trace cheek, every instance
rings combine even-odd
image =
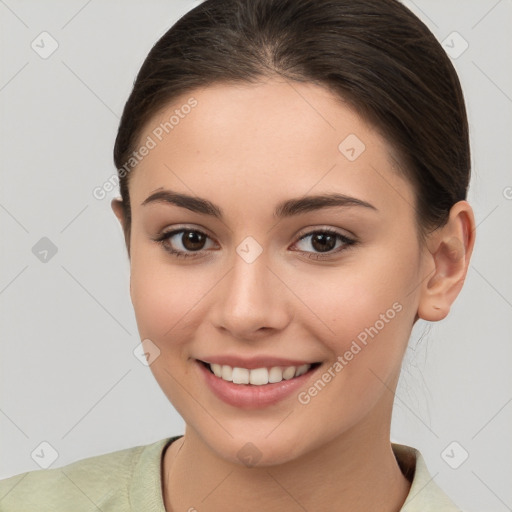
[[[361,253],[347,259],[344,264],[335,269],[321,269],[309,274],[304,273],[300,279],[295,278],[298,296],[307,297],[307,305],[316,315],[316,322],[310,312],[308,323],[316,338],[321,340],[330,349],[333,359],[346,354],[345,359],[351,361],[357,359],[364,364],[372,363],[378,367],[399,365],[409,337],[417,307],[415,294],[411,293],[417,280],[419,256],[419,252],[412,246],[396,247],[391,244],[378,251]]]
[[[139,272],[132,277],[132,300],[139,332],[141,337],[162,341],[173,342],[183,336],[183,330],[187,328],[189,318],[195,305],[200,299],[201,293],[197,292],[201,289],[193,285],[188,277],[183,279],[174,275],[172,279],[162,274]]]
[[[140,337],[158,340],[172,340],[179,337],[193,317],[194,307],[198,305],[208,290],[204,275],[200,272],[187,270],[187,266],[180,267],[169,264],[169,257],[164,251],[151,248],[140,247],[133,251],[131,259],[131,297],[139,330]]]
[[[384,250],[375,258],[360,257],[335,270],[314,276],[303,277],[297,284],[300,288],[296,294],[300,296],[310,290],[308,305],[318,314],[322,321],[303,315],[302,319],[314,338],[321,341],[332,355],[318,381],[302,390],[298,398],[303,407],[304,418],[325,418],[325,408],[329,407],[329,413],[335,420],[327,426],[320,422],[313,427],[322,430],[328,429],[332,436],[360,420],[379,402],[393,399],[389,391],[398,375],[416,312],[414,294],[409,293],[416,278],[417,269],[414,264],[404,264],[405,261],[414,262],[418,255],[412,250],[402,252],[399,259],[396,251]]]

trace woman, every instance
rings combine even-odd
[[[223,510],[452,511],[458,509],[431,478],[421,455],[416,449],[389,442],[394,392],[412,327],[418,319],[437,321],[446,317],[464,282],[475,239],[474,215],[466,197],[470,174],[470,156],[466,113],[459,81],[449,58],[424,24],[396,0],[207,0],[184,16],[154,46],[140,70],[122,116],[114,150],[122,197],[111,204],[124,232],[131,268],[130,291],[144,352],[158,384],[186,422],[185,435],[80,461],[58,469],[26,473],[1,482],[2,510],[81,510],[212,511]]]

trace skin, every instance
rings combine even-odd
[[[199,103],[137,166],[130,177],[132,223],[126,240],[131,264],[130,291],[141,339],[150,339],[161,351],[150,367],[159,385],[186,422],[185,438],[172,444],[164,455],[162,487],[166,510],[231,510],[397,511],[401,507],[411,486],[399,469],[390,444],[391,410],[401,364],[413,324],[419,318],[435,322],[445,317],[463,285],[474,243],[474,218],[470,205],[463,200],[452,207],[448,223],[422,240],[418,237],[414,189],[399,171],[391,145],[337,97],[318,85],[291,83],[273,78],[249,85],[216,84],[178,98],[148,124],[140,138],[143,142],[155,127],[193,96]],[[245,357],[260,354],[322,362],[321,374],[348,350],[359,334],[374,323],[397,302],[402,310],[307,404],[300,404],[296,394],[262,410],[243,409],[226,404],[213,395],[198,376],[195,360],[218,354],[235,354]],[[359,206],[331,207],[276,220],[272,214],[277,204],[286,199],[331,192],[348,195],[374,205],[374,209]],[[153,237],[184,224],[190,229],[199,229],[209,236],[200,257],[185,259],[170,255]],[[142,206],[145,199],[160,187],[209,199],[224,211],[222,220],[159,201]],[[311,236],[299,241],[300,236],[328,227],[358,242],[337,252],[340,240],[324,259],[313,259],[322,252]],[[355,161],[349,161],[337,146],[350,134],[356,134],[366,148]],[[264,249],[257,259],[250,264],[238,255],[235,248],[249,235]],[[249,442],[256,446],[261,458],[255,467],[246,467],[236,453]],[[194,253],[179,234],[168,245]],[[123,227],[127,227],[119,199],[111,204]]]

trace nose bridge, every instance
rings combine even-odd
[[[250,314],[255,317],[263,314],[265,309],[265,304],[269,303],[269,284],[270,273],[267,268],[266,263],[267,259],[265,255],[261,254],[254,258],[251,254],[251,247],[246,254],[239,254],[245,248],[242,246],[238,248],[236,256],[233,259],[233,268],[230,274],[228,288],[226,292],[226,304],[235,315],[246,316]]]
[[[286,321],[286,308],[284,304],[286,300],[278,286],[277,279],[267,267],[268,259],[261,249],[259,249],[250,241],[240,243],[234,256],[231,270],[224,279],[224,284],[215,299],[217,311],[216,319],[217,325],[231,331],[234,336],[246,337],[262,328],[282,328]]]

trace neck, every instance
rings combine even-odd
[[[383,512],[396,512],[400,510],[410,489],[410,482],[403,476],[393,453],[389,439],[389,421],[386,429],[381,427],[387,423],[380,416],[378,424],[381,430],[376,434],[375,425],[369,420],[364,424],[359,424],[331,441],[287,463],[265,467],[247,467],[227,461],[221,458],[206,445],[194,430],[188,427],[184,437],[171,444],[164,457],[163,468],[163,485],[164,501],[167,512],[174,512],[181,510],[206,512],[226,509],[226,503],[233,510],[259,511],[263,509],[267,512],[296,509],[319,511],[360,512],[374,509]]]

